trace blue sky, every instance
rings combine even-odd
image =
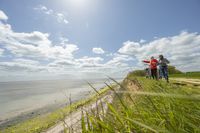
[[[8,79],[13,77],[25,75],[25,76],[32,75],[36,76],[43,75],[58,75],[62,74],[71,75],[75,72],[84,77],[90,75],[94,76],[99,75],[113,75],[114,77],[126,74],[130,70],[142,68],[145,66],[141,63],[141,59],[147,59],[152,55],[156,56],[161,53],[171,60],[171,64],[184,71],[196,71],[200,68],[198,65],[200,58],[199,52],[200,50],[200,25],[199,27],[200,19],[199,15],[200,9],[200,1],[196,0],[170,0],[166,1],[156,0],[68,0],[61,0],[57,1],[53,0],[20,0],[16,2],[9,0],[1,0],[0,3],[0,68],[0,73]]]

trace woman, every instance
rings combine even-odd
[[[152,78],[158,80],[157,71],[157,66],[158,62],[155,58],[154,60],[154,57],[152,56],[150,61],[143,60],[143,62],[148,63],[150,63],[151,74]]]

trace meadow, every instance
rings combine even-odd
[[[185,72],[187,73],[176,74],[172,74],[170,75],[171,77],[180,78],[189,78],[200,79],[200,72]]]

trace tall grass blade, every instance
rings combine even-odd
[[[153,132],[158,133],[158,131],[157,131],[151,127],[149,126],[134,120],[129,118],[124,118],[127,120],[133,123],[134,124],[139,125],[139,126],[149,130]]]

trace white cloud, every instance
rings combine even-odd
[[[95,74],[95,73],[106,75],[114,74],[115,76],[118,75],[118,76],[123,73],[123,74],[127,72],[130,68],[127,63],[127,61],[129,61],[133,59],[127,55],[126,55],[115,54],[115,56],[113,59],[106,62],[104,62],[104,59],[100,57],[91,57],[85,56],[77,59],[67,60],[56,60],[56,61],[49,64],[49,69],[50,71],[59,72],[57,71],[64,73],[66,72],[73,73],[75,72],[78,76],[78,74],[84,75],[85,73],[87,76],[91,76],[86,74]]]
[[[106,75],[117,76],[123,75],[123,76],[129,72],[131,67],[130,66],[128,62],[133,60],[134,59],[127,55],[115,54],[114,54],[112,59],[106,62],[100,70],[100,71],[105,73]]]
[[[35,46],[46,45],[51,45],[51,41],[48,39],[49,35],[48,33],[42,33],[38,31],[34,31],[30,33],[18,33],[16,32],[12,34],[14,39],[15,39],[22,43],[26,44],[30,44]]]
[[[6,72],[5,71],[8,73],[12,73],[15,74],[17,72],[23,73],[30,72],[39,72],[46,71],[46,68],[44,66],[40,65],[40,63],[36,61],[25,59],[21,59],[21,58],[19,59],[13,59],[12,61],[0,62],[0,72],[2,71]]]
[[[68,24],[69,23],[67,19],[66,20],[66,16],[62,13],[55,12],[54,10],[50,9],[49,10],[46,6],[40,5],[39,5],[33,9],[36,10],[48,15],[51,15],[56,18],[56,20],[60,23]]]
[[[2,56],[4,52],[4,51],[5,50],[0,48],[0,56]]]
[[[38,5],[38,6],[33,9],[36,10],[37,10],[42,12],[48,15],[50,15],[54,13],[55,12],[51,9],[46,8],[48,7],[42,5]]]
[[[94,48],[92,49],[93,53],[98,54],[104,54],[106,52],[101,48]]]
[[[130,62],[136,62],[136,60],[140,62],[143,59],[149,58],[152,55],[156,56],[161,53],[168,57],[172,64],[183,70],[199,70],[200,68],[199,64],[200,56],[200,35],[197,33],[193,33],[183,32],[178,35],[170,37],[156,38],[155,40],[148,43],[143,40],[136,42],[130,41],[124,42],[123,47],[118,50],[118,53],[113,53],[105,52],[102,48],[98,47],[92,49],[93,52],[97,54],[102,54],[106,53],[107,59],[105,59],[101,57],[91,57],[85,56],[77,58],[74,57],[75,52],[79,50],[78,46],[74,44],[69,43],[68,39],[61,37],[59,42],[61,43],[55,44],[49,39],[50,35],[49,33],[43,33],[39,31],[35,31],[27,33],[25,32],[17,32],[13,31],[12,26],[8,24],[4,23],[0,21],[0,55],[4,54],[5,49],[6,51],[6,56],[11,56],[12,59],[4,62],[0,62],[0,74],[4,73],[4,75],[8,73],[37,73],[35,74],[44,72],[49,73],[73,74],[76,73],[76,75],[80,74],[85,74],[88,76],[89,73],[97,74],[101,73],[104,75],[119,75],[139,66],[140,65],[136,65],[130,68]],[[63,15],[54,12],[43,6],[40,11],[45,11],[45,14],[53,15],[57,15],[60,17],[60,21],[64,21]]]
[[[106,54],[107,57],[111,57],[115,54],[111,53]]]
[[[79,49],[77,45],[73,44],[68,44],[66,43],[61,46],[52,44],[52,43],[49,39],[49,34],[47,33],[43,33],[38,31],[34,31],[29,33],[22,33],[14,32],[12,29],[11,25],[7,24],[0,23],[0,44],[3,48],[8,50],[9,52],[18,57],[23,57],[38,58],[42,60],[52,59],[61,58],[65,58],[65,59],[69,58],[73,58],[73,53]]]
[[[73,67],[77,65],[77,64],[74,60],[70,60],[58,59],[60,60],[55,60],[55,61],[48,64],[49,67],[68,67],[66,68],[70,67]]]
[[[59,38],[61,46],[64,46],[68,44],[69,42],[69,40],[68,39],[64,37],[61,37]]]
[[[141,51],[139,51],[141,46],[140,45],[140,44],[141,43],[128,41],[123,43],[123,47],[118,50],[118,52],[123,54],[134,55],[140,52]]]
[[[84,75],[91,77],[91,76],[87,74],[97,75],[96,74],[110,75],[110,73],[116,74],[120,74],[119,70],[122,72],[127,69],[127,65],[125,62],[129,61],[129,57],[126,55],[112,54],[113,59],[105,62],[104,58],[98,57],[91,57],[85,56],[78,58],[74,58],[74,53],[79,49],[77,45],[69,43],[68,39],[61,37],[60,39],[60,43],[55,45],[49,38],[50,34],[48,33],[43,33],[39,31],[35,31],[27,33],[25,32],[17,32],[13,31],[12,26],[9,24],[0,22],[0,45],[1,49],[0,50],[3,54],[5,48],[6,52],[6,56],[12,57],[9,60],[0,62],[0,75],[27,74],[36,75],[41,73],[65,74],[74,74],[83,76]],[[102,54],[106,52],[101,48],[94,48],[93,50],[98,54]],[[41,10],[48,10],[44,7],[41,7]]]
[[[64,22],[62,23],[68,24],[69,23],[67,19],[65,18],[64,14],[60,13],[58,13],[56,14],[57,20],[60,24],[61,23]]]
[[[8,17],[1,9],[0,11],[0,20],[7,20],[8,18]]]
[[[114,59],[112,59],[105,64],[110,67],[120,66],[124,67],[122,66],[128,66],[128,64],[127,63],[123,63],[125,62],[133,60],[133,58],[127,55],[115,54],[113,58]]]
[[[16,58],[18,59],[13,59],[14,62],[17,62],[21,64],[34,65],[40,65],[40,62],[35,60],[26,59],[22,58]]]
[[[126,55],[112,54],[113,59],[109,60],[111,61],[104,62],[104,59],[100,57],[92,57],[84,56],[80,58],[74,58],[74,53],[79,49],[77,45],[69,44],[68,39],[64,38],[60,39],[61,43],[58,45],[54,45],[49,39],[49,33],[43,33],[38,31],[34,31],[29,33],[22,33],[14,32],[10,24],[4,24],[0,23],[0,38],[0,45],[9,52],[13,55],[13,58],[28,58],[32,61],[25,61],[21,59],[16,60],[14,59],[10,61],[5,62],[1,62],[0,69],[7,73],[22,72],[20,71],[27,72],[34,72],[38,71],[38,72],[59,73],[68,73],[72,74],[76,73],[81,75],[86,73],[86,77],[88,73],[100,73],[108,75],[111,73],[116,74],[120,74],[119,71],[123,72],[127,69],[128,65],[126,62],[131,58]],[[104,53],[103,49],[97,49],[98,53]],[[49,60],[43,65],[42,66],[44,60]],[[35,63],[38,62],[39,64]]]
[[[100,64],[104,59],[100,57],[91,57],[85,56],[79,59],[76,59],[76,61],[79,65],[81,67],[100,67],[103,65],[101,64]]]
[[[183,32],[178,35],[170,37],[157,38],[157,39],[151,42],[141,45],[141,43],[128,41],[123,44],[123,47],[118,50],[119,53],[124,54],[130,55],[137,58],[140,63],[142,59],[147,59],[151,57],[152,55],[157,57],[160,53],[167,57],[171,62],[171,64],[176,66],[180,69],[185,71],[200,70],[199,62],[200,58],[200,53],[199,55],[200,47],[200,35],[197,33],[193,33]]]
[[[140,43],[145,43],[147,41],[143,39],[142,40],[141,38]]]

